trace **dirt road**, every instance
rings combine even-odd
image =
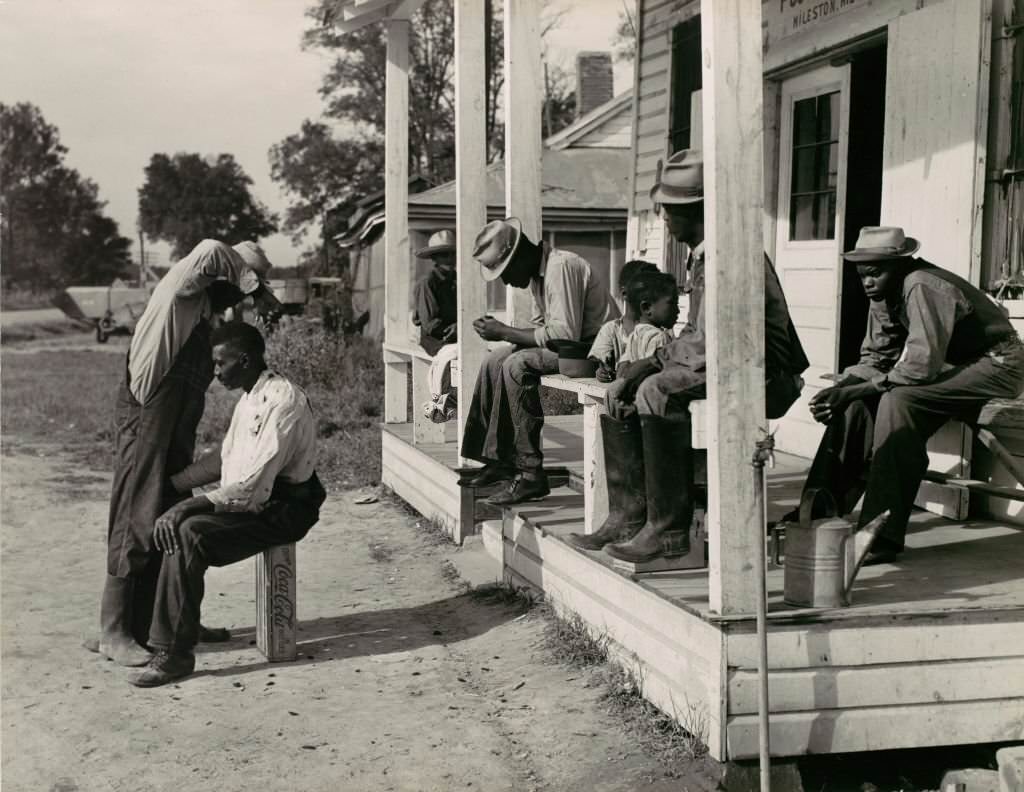
[[[94,628],[103,569],[108,472],[79,468],[53,448],[21,446],[15,438],[3,438],[2,694],[3,784],[4,791],[189,790],[548,790],[552,792],[697,789],[712,788],[707,778],[666,779],[661,767],[632,747],[598,700],[602,689],[589,674],[546,662],[538,645],[543,625],[538,617],[469,597],[446,564],[460,552],[416,528],[414,518],[388,503],[354,506],[351,494],[330,497],[320,523],[298,547],[300,661],[268,665],[253,645],[255,611],[252,563],[209,572],[203,622],[231,627],[236,637],[227,645],[203,647],[195,676],[169,687],[141,691],[125,683],[125,671],[81,649],[80,640]]]
[[[12,327],[24,324],[34,324],[44,322],[60,321],[65,318],[64,314],[57,308],[14,310],[0,311],[0,327]]]

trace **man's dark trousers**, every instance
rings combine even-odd
[[[461,455],[487,464],[502,463],[526,471],[539,470],[542,466],[541,435],[544,419],[539,392],[540,376],[559,372],[557,354],[541,347],[513,348],[504,347],[491,352],[480,367],[463,437]]]
[[[927,441],[950,419],[975,422],[983,405],[992,398],[1016,398],[1024,384],[1024,348],[1016,347],[1005,354],[985,357],[943,373],[934,382],[917,386],[897,386],[882,394],[850,404],[843,413],[828,425],[812,464],[805,488],[824,487],[833,495],[841,513],[851,512],[862,493],[865,497],[859,520],[860,528],[888,509],[892,513],[879,535],[888,549],[902,551],[908,522],[919,487],[928,469]]]
[[[325,493],[315,473],[308,482],[298,485],[277,484],[269,502],[260,513],[224,512],[196,515],[186,518],[179,527],[179,549],[173,554],[163,554],[149,636],[149,646],[179,654],[191,653],[198,640],[201,605],[204,594],[204,575],[209,566],[225,566],[245,559],[272,547],[300,541],[317,521]]]

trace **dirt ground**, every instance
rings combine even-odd
[[[175,685],[145,691],[126,684],[126,671],[82,649],[79,642],[95,628],[103,569],[108,471],[82,469],[53,447],[27,445],[7,436],[2,459],[2,786],[7,790],[322,790],[694,790],[714,788],[711,778],[697,766],[689,779],[666,779],[663,768],[635,748],[599,702],[602,687],[590,673],[547,662],[540,646],[542,618],[468,596],[448,564],[460,551],[416,527],[416,519],[388,502],[356,506],[353,492],[330,497],[320,523],[298,547],[300,660],[286,664],[267,664],[254,646],[254,569],[250,561],[208,573],[204,624],[230,627],[236,637],[227,645],[201,647],[195,675]]]

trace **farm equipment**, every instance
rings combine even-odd
[[[83,286],[69,287],[53,299],[53,304],[72,320],[95,328],[98,343],[105,343],[110,335],[121,333],[131,334],[148,301],[152,288],[122,285],[119,281],[110,286]]]

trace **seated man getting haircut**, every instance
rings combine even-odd
[[[219,454],[206,456],[172,477],[173,486],[181,493],[220,480],[218,488],[175,504],[155,521],[154,545],[163,555],[148,641],[155,654],[147,667],[129,681],[138,687],[160,686],[191,674],[195,666],[194,646],[197,642],[205,572],[209,566],[227,566],[274,546],[300,541],[317,521],[325,493],[315,473],[316,423],[307,397],[299,387],[266,367],[263,337],[255,327],[245,324],[226,324],[212,334],[214,374],[228,390],[243,389]]]
[[[853,509],[863,493],[864,501],[858,521],[859,530],[887,510],[891,513],[873,541],[868,532],[857,533],[857,554],[871,546],[865,563],[890,562],[902,551],[910,512],[928,465],[927,440],[950,419],[973,422],[988,399],[1017,397],[1024,386],[1024,347],[999,304],[960,277],[914,255],[921,245],[898,227],[864,227],[853,250],[843,254],[845,260],[854,264],[870,302],[867,331],[858,364],[845,369],[838,383],[817,393],[809,405],[814,419],[827,426],[804,487],[827,488],[843,515]]]

